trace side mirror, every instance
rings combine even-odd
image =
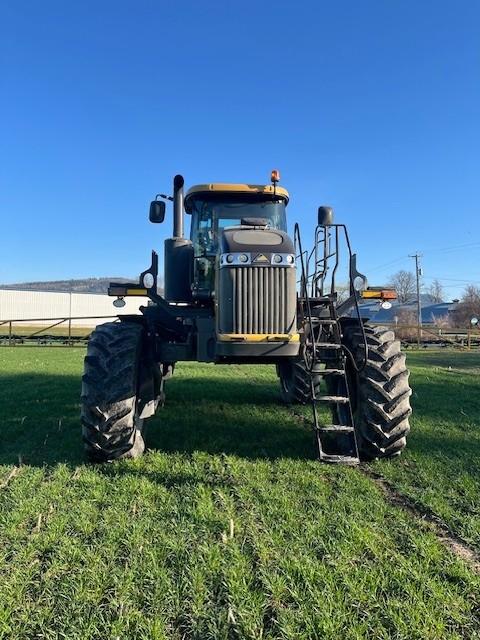
[[[161,223],[164,221],[165,215],[166,206],[164,201],[158,201],[156,200],[151,202],[149,212],[149,218],[150,222],[155,223]]]
[[[328,206],[320,206],[318,210],[318,225],[324,227],[329,226],[333,224],[333,209]]]

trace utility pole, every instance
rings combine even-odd
[[[415,259],[416,265],[416,276],[417,298],[417,347],[420,348],[420,341],[422,333],[421,329],[422,323],[421,309],[420,290],[420,282],[419,278],[422,274],[422,270],[419,264],[419,259],[421,256],[421,254],[417,253],[409,256]]]

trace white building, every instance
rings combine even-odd
[[[72,326],[78,326],[93,327],[106,321],[111,317],[127,314],[138,314],[140,305],[147,306],[149,298],[145,297],[125,297],[125,307],[117,308],[112,305],[115,298],[103,294],[21,290],[7,289],[0,289],[0,323],[16,320],[29,321],[24,324],[52,325],[56,319],[71,319]]]

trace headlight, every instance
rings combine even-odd
[[[365,277],[360,276],[356,276],[353,282],[353,286],[355,290],[360,292],[365,290],[366,288],[366,281]]]
[[[154,286],[154,278],[153,274],[149,273],[146,273],[143,278],[143,283],[144,287],[148,289]]]
[[[226,258],[227,263],[229,263],[229,264],[233,262],[234,260],[234,259],[233,255],[229,254],[228,254]]]
[[[275,254],[273,257],[273,262],[278,264],[282,262],[282,256],[278,254]]]
[[[245,254],[240,254],[238,258],[239,262],[243,263],[247,263],[248,261],[248,256]]]

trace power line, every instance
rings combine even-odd
[[[392,264],[400,262],[404,260],[410,256],[402,256],[402,257],[387,263],[374,268],[367,271],[367,273],[371,273],[378,270],[383,269],[383,268]]]
[[[471,243],[462,245],[458,245],[450,247],[445,247],[441,249],[437,249],[429,250],[424,251],[422,255],[428,254],[429,255],[435,255],[443,253],[450,252],[458,251],[463,249],[476,247],[480,246],[480,242]],[[408,256],[403,256],[394,260],[376,267],[365,272],[369,274],[382,269],[393,264],[400,262],[404,260],[408,257],[415,257],[408,254]]]
[[[477,283],[480,279],[480,278],[475,279],[477,280],[471,281],[473,280],[459,279],[440,276],[424,276],[425,279],[432,279],[445,280],[454,282],[467,283]],[[456,285],[451,285],[454,286]]]
[[[452,288],[460,286],[457,284],[450,284],[448,285],[442,285],[443,288]],[[464,282],[463,285],[473,284],[474,285],[478,283],[474,282]]]
[[[458,277],[463,277],[463,279],[468,278],[475,278],[480,279],[480,273],[470,273],[464,274],[466,273],[456,273],[455,275]],[[451,273],[449,276],[440,275],[434,276],[434,277],[446,279],[453,279],[451,278],[450,277]],[[427,277],[432,277],[430,276],[424,276]]]
[[[480,242],[474,242],[476,243],[471,243],[463,245],[459,245],[436,250],[430,250],[424,251],[424,254],[436,255],[441,253],[454,251],[471,247],[479,246]]]

